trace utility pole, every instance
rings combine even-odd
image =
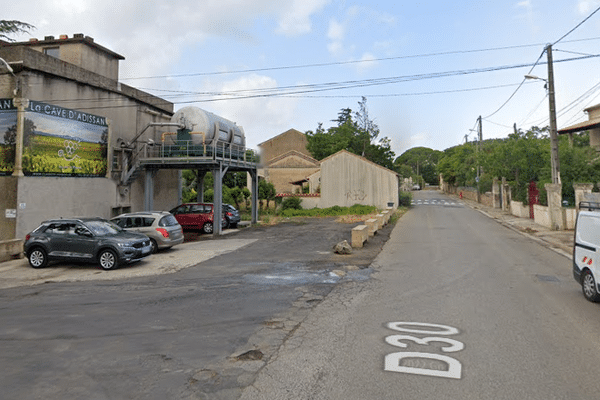
[[[552,45],[548,44],[546,49],[548,64],[548,80],[549,112],[550,122],[549,120],[551,151],[551,168],[552,184],[561,184],[560,173],[560,169],[558,149],[558,139],[556,117],[555,90],[554,89],[553,63],[552,56]]]
[[[479,204],[481,200],[480,195],[481,197],[480,190],[480,179],[481,169],[479,161],[480,154],[481,150],[482,134],[482,118],[480,115],[478,118],[478,139],[477,154],[478,152],[477,159],[477,201]]]

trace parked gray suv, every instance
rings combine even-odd
[[[25,236],[24,251],[32,268],[43,268],[51,261],[68,261],[98,263],[103,270],[111,270],[122,264],[135,262],[151,254],[152,248],[150,240],[146,235],[125,231],[113,223],[101,218],[74,218],[70,219],[57,219],[45,221],[37,228]]]

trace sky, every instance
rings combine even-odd
[[[380,138],[387,137],[396,156],[415,146],[442,150],[476,139],[477,119],[482,116],[482,139],[506,137],[516,127],[523,130],[548,125],[548,99],[543,80],[524,80],[526,73],[545,79],[548,75],[546,45],[552,44],[558,129],[587,120],[586,107],[600,103],[600,57],[588,57],[600,54],[600,11],[600,0],[446,1],[352,0],[153,0],[20,0],[3,5],[2,19],[26,22],[35,26],[31,33],[11,36],[18,41],[79,33],[92,37],[95,42],[125,57],[120,63],[119,81],[174,102],[175,109],[194,105],[237,123],[245,129],[247,146],[252,148],[291,128],[304,132],[315,131],[321,122],[325,129],[336,125],[334,121],[342,109],[357,111],[363,95],[367,100],[368,115],[380,128]]]

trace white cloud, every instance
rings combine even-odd
[[[577,9],[580,14],[583,15],[587,15],[597,8],[600,4],[600,1],[596,0],[580,0],[577,5]]]
[[[216,102],[207,104],[207,110],[225,118],[233,121],[244,127],[248,147],[254,147],[258,144],[282,132],[279,127],[283,126],[294,127],[290,125],[295,119],[295,112],[298,100],[294,98],[276,97],[259,97],[250,99]],[[247,90],[255,92],[257,89],[276,88],[278,85],[276,80],[267,76],[255,74],[249,74],[234,80],[209,84],[203,90],[231,93]],[[200,105],[200,109],[206,106]]]
[[[360,60],[361,62],[357,64],[357,69],[358,67],[359,72],[363,72],[369,69],[374,68],[377,64],[376,57],[371,53],[364,53]]]
[[[329,24],[329,27],[327,35],[328,38],[333,41],[343,41],[345,34],[346,29],[344,25],[336,20],[337,19],[332,19]]]
[[[327,46],[329,53],[334,56],[340,56],[343,51],[343,42],[345,35],[346,30],[344,25],[336,20],[337,19],[333,19],[329,22],[329,26],[327,36],[330,41]]]
[[[525,0],[517,3],[515,6],[520,12],[516,18],[525,21],[533,32],[539,32],[540,28],[535,22],[535,14],[533,5],[531,0]]]
[[[329,0],[294,0],[290,2],[285,2],[287,5],[282,14],[279,21],[277,32],[287,36],[297,36],[311,32],[312,27],[310,17],[321,9],[331,1]]]

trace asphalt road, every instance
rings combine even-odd
[[[111,276],[104,273],[84,277],[84,281],[55,281],[64,267],[56,266],[41,270],[14,268],[24,283],[23,275],[41,273],[51,277],[29,286],[17,286],[0,290],[0,399],[234,399],[239,397],[243,388],[254,381],[257,373],[300,324],[334,287],[345,282],[366,282],[373,271],[369,267],[393,229],[387,226],[362,249],[349,256],[334,255],[331,247],[342,239],[349,239],[352,225],[338,223],[331,219],[309,219],[267,227],[252,227],[222,238],[199,237],[211,245],[225,247],[228,241],[236,241],[235,249],[191,267],[177,269],[177,247],[161,255],[170,260],[166,270],[157,269],[152,276],[129,277],[126,267]],[[98,272],[95,267],[82,265],[72,275],[74,280],[88,270]],[[132,272],[153,264],[151,259],[130,267]],[[183,253],[188,263],[193,247],[188,247]]]
[[[402,217],[382,251],[373,264],[374,273],[368,282],[346,282],[336,287],[307,317],[260,372],[257,379],[245,389],[241,399],[345,399],[495,399],[598,399],[600,388],[596,367],[600,362],[600,305],[587,302],[582,296],[580,287],[573,279],[569,259],[459,203],[435,192],[417,192],[414,197],[423,201]]]

